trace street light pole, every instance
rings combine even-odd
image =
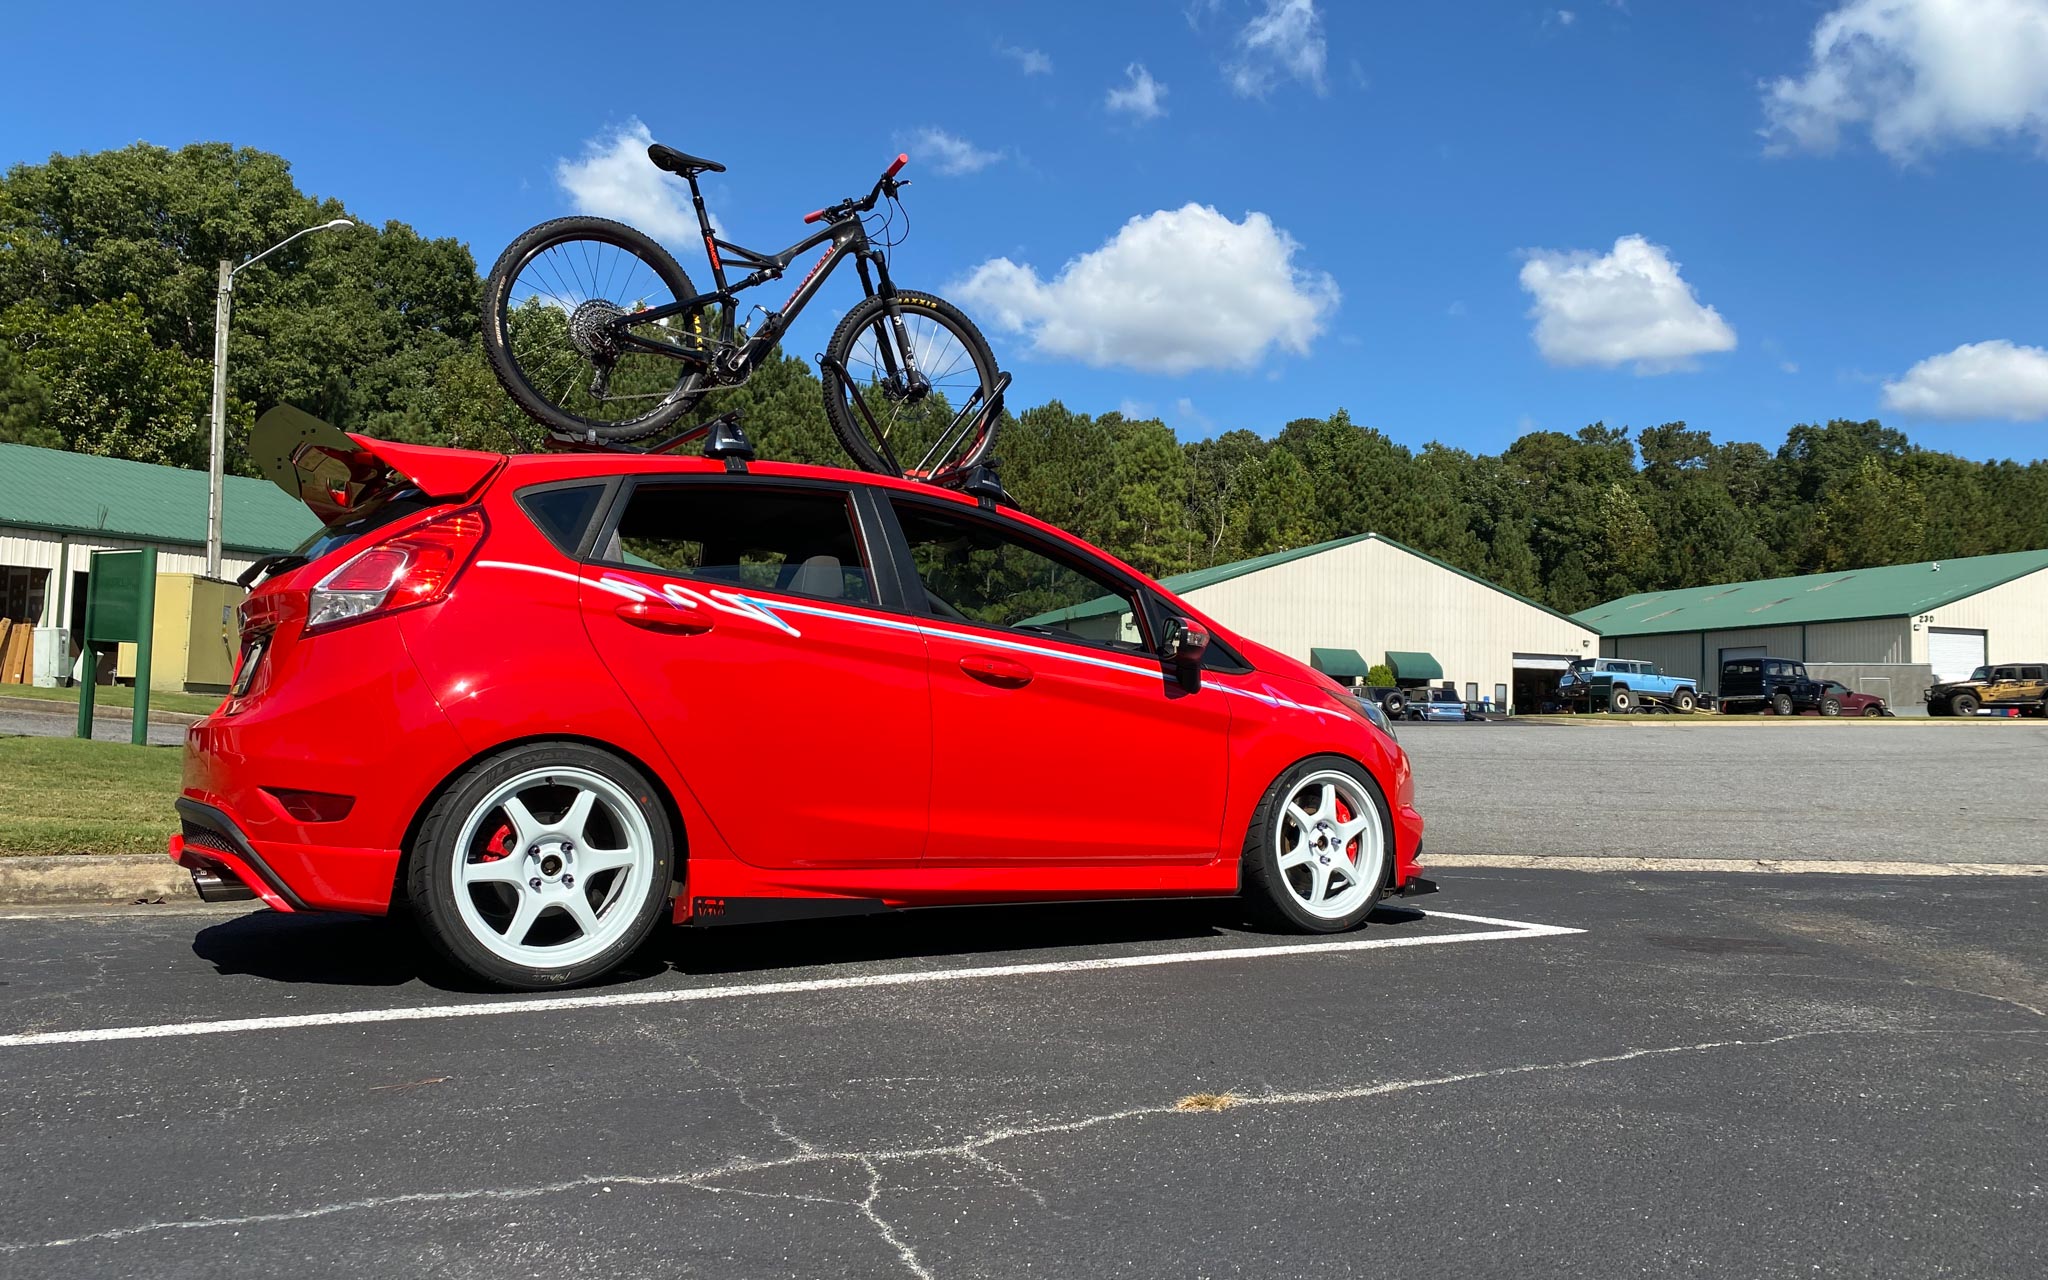
[[[234,275],[301,237],[320,231],[347,229],[358,225],[348,218],[338,218],[326,223],[304,229],[234,266],[229,259],[220,259],[217,292],[214,362],[210,433],[208,513],[206,547],[206,577],[217,579],[221,577],[226,401],[226,368]]]

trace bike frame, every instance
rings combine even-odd
[[[850,211],[816,233],[775,254],[763,254],[715,236],[694,174],[687,177],[716,289],[692,297],[614,318],[609,324],[619,345],[710,367],[714,373],[744,378],[776,345],[835,270],[849,258],[854,259],[865,296],[883,298],[896,335],[896,351],[886,343],[876,344],[890,380],[916,380],[914,357],[895,298],[885,255],[872,246],[859,210]],[[781,309],[768,311],[759,331],[737,348],[738,294],[782,277],[798,258],[828,241],[831,245],[812,266]],[[633,329],[678,315],[694,315],[715,302],[724,308],[714,350],[692,350],[636,334]],[[728,283],[725,266],[728,260],[751,273],[735,283]]]

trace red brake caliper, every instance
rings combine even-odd
[[[483,854],[479,857],[479,861],[486,862],[495,861],[510,855],[513,851],[510,845],[515,831],[510,824],[502,824],[487,843]]]
[[[1340,793],[1336,798],[1336,812],[1339,823],[1347,824],[1353,820],[1353,813],[1344,797]],[[1356,865],[1356,856],[1354,847],[1358,842],[1358,837],[1353,837],[1343,848],[1342,852],[1347,861]]]

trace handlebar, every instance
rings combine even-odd
[[[829,219],[836,220],[854,212],[867,212],[873,209],[879,199],[885,194],[894,197],[898,188],[910,184],[895,181],[895,175],[905,167],[909,158],[907,153],[900,153],[883,173],[866,197],[859,199],[849,198],[836,204],[807,213],[802,220],[807,224]]]

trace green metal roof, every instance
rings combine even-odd
[[[1365,679],[1369,673],[1370,665],[1357,650],[1346,648],[1310,648],[1310,663],[1313,668],[1338,680]]]
[[[1425,652],[1387,651],[1385,655],[1388,664],[1398,681],[1420,680],[1424,681],[1443,679],[1442,665],[1431,655]]]
[[[2048,550],[2035,550],[1631,595],[1583,611],[1574,618],[1610,637],[1736,629],[1915,615],[2048,568]]]
[[[0,526],[51,532],[203,547],[205,543],[209,476],[204,472],[16,444],[0,444]],[[266,480],[228,475],[223,496],[223,548],[234,552],[265,554],[294,549],[320,527],[310,510]]]

